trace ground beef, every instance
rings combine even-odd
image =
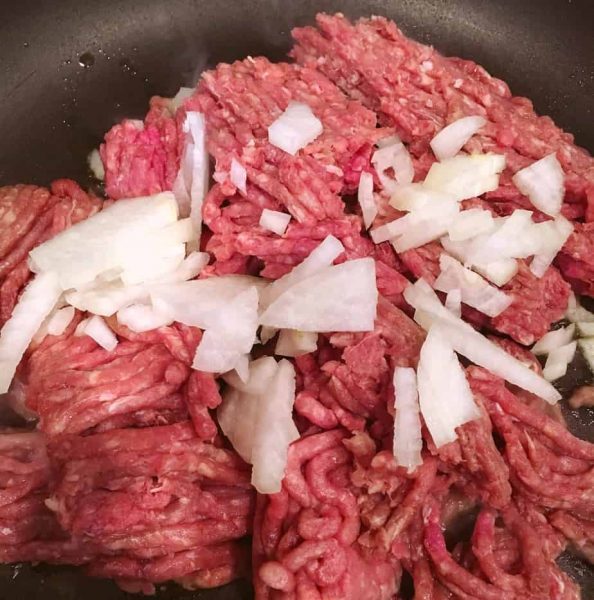
[[[0,188],[0,327],[9,318],[20,294],[30,277],[27,261],[29,251],[36,246],[63,230],[95,213],[100,208],[100,200],[88,195],[75,183],[69,180],[56,180],[49,189],[28,185],[19,185]]]
[[[181,127],[184,112],[180,110],[177,119],[172,112],[168,101],[155,96],[151,101],[150,109],[144,121],[126,120],[115,126],[106,134],[104,142],[99,149],[105,172],[105,191],[110,198],[117,199],[149,195],[172,189],[178,171],[183,141]]]
[[[594,296],[594,226],[590,223],[576,223],[574,226],[574,231],[567,241],[562,250],[556,257],[556,263],[567,281],[571,283],[576,293]]]

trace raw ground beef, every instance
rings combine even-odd
[[[443,126],[467,114],[483,114],[490,123],[465,146],[468,151],[505,153],[508,165],[497,190],[463,204],[489,208],[496,216],[531,207],[510,181],[513,172],[554,151],[566,172],[563,214],[573,220],[594,220],[593,160],[547,118],[536,116],[528,99],[512,97],[507,86],[470,61],[442,57],[435,50],[405,38],[395,25],[379,17],[351,23],[341,16],[318,15],[317,26],[294,30],[296,64],[272,63],[261,57],[225,64],[205,73],[192,96],[174,113],[168,100],[154,97],[144,122],[127,120],[109,131],[100,150],[106,173],[106,191],[111,200],[173,189],[184,147],[181,125],[188,109],[205,114],[208,149],[215,160],[214,183],[203,203],[204,245],[214,258],[202,274],[250,273],[276,280],[302,261],[327,235],[335,235],[346,249],[336,262],[370,255],[375,261],[379,301],[374,331],[363,333],[320,333],[316,351],[296,358],[295,421],[301,437],[290,446],[282,491],[271,495],[255,494],[249,484],[250,470],[220,435],[212,412],[222,402],[217,379],[190,368],[201,331],[177,324],[139,335],[107,319],[120,344],[108,353],[89,338],[73,335],[81,313],[62,335],[33,344],[18,371],[17,386],[29,409],[39,413],[38,433],[0,432],[0,562],[39,561],[83,564],[90,575],[113,578],[124,590],[152,593],[155,585],[171,579],[189,588],[217,586],[244,575],[251,569],[257,599],[337,599],[387,600],[402,596],[401,583],[412,580],[415,600],[578,600],[579,590],[554,561],[568,543],[590,562],[594,559],[594,446],[569,434],[558,410],[475,366],[465,371],[482,417],[458,428],[458,440],[437,449],[423,426],[423,465],[410,472],[396,465],[392,452],[395,366],[416,367],[425,332],[413,321],[401,294],[409,281],[422,277],[431,283],[439,272],[440,245],[436,242],[397,255],[389,243],[374,245],[364,231],[358,210],[349,200],[364,170],[375,175],[370,161],[375,142],[396,132],[409,145],[417,182],[423,179],[434,160],[428,142]],[[578,221],[555,266],[537,280],[522,261],[519,272],[503,289],[514,298],[512,306],[493,320],[464,306],[464,318],[497,334],[493,341],[538,373],[541,365],[525,346],[541,336],[566,312],[570,283],[578,292],[594,295],[593,228]],[[0,190],[0,323],[7,319],[29,274],[24,261],[30,248],[100,207],[72,182],[60,181],[47,190],[24,185]],[[293,157],[268,143],[267,129],[293,99],[307,103],[324,125],[323,134]],[[289,213],[293,218],[282,237],[258,226],[263,208]],[[228,173],[233,158],[247,170],[246,192],[235,188]],[[378,225],[399,215],[378,192]]]

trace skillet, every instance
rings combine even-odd
[[[509,84],[515,94],[531,97],[539,114],[549,114],[561,127],[575,134],[577,143],[594,152],[594,117],[591,106],[594,93],[594,47],[593,38],[594,4],[591,0],[295,0],[228,0],[221,2],[191,0],[0,0],[0,185],[19,183],[47,184],[57,177],[72,177],[84,185],[90,185],[85,158],[111,126],[123,117],[143,117],[150,95],[173,95],[180,86],[194,84],[203,68],[251,54],[282,60],[290,45],[290,28],[312,22],[316,11],[342,12],[351,17],[378,13],[393,19],[409,36],[437,47],[442,53],[473,59]],[[18,566],[0,566],[0,600],[95,600],[135,598],[118,590],[111,582],[88,579],[69,568]],[[195,598],[216,600],[251,598],[249,584],[240,581],[220,590],[191,593],[172,587],[160,591],[159,597],[181,600]],[[584,600],[594,599],[594,572],[567,552],[559,561],[582,585]],[[594,440],[593,409],[565,410],[569,426],[578,436]],[[575,385],[589,382],[590,375],[585,365],[578,360],[559,383],[561,391],[568,394]]]

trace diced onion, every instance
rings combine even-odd
[[[260,332],[259,336],[261,344],[266,344],[270,340],[280,331],[276,328],[263,326],[260,328]]]
[[[398,184],[407,184],[412,182],[414,177],[414,166],[408,150],[400,140],[394,142],[378,148],[373,155],[371,161],[376,171],[381,184],[384,190],[390,195],[394,192]],[[394,174],[395,180],[385,172],[392,170]]]
[[[479,275],[466,268],[453,258],[443,253],[440,258],[440,264],[441,272],[434,284],[434,288],[445,293],[458,289],[461,293],[461,301],[465,304],[474,308],[486,315],[492,317],[496,317],[509,307],[513,300],[512,297],[492,286]]]
[[[568,303],[568,307],[566,311],[565,317],[572,322],[581,322],[594,323],[594,314],[583,307],[579,302],[573,292],[570,292]]]
[[[96,148],[89,153],[87,160],[87,163],[94,177],[99,181],[103,181],[105,177],[105,171],[104,166],[99,152]]]
[[[57,336],[62,335],[74,317],[75,313],[75,309],[71,306],[67,306],[55,311],[47,323],[47,335]]]
[[[301,149],[305,147],[316,139],[323,132],[323,126],[321,121],[315,116],[310,107],[306,104],[301,102],[291,101],[284,112],[268,128],[268,139],[271,144],[294,156]]]
[[[543,372],[543,377],[548,381],[553,381],[562,377],[566,374],[568,365],[573,360],[578,342],[574,341],[564,345],[553,349],[548,355]]]
[[[247,195],[247,189],[246,185],[247,181],[247,173],[245,167],[234,158],[233,158],[231,162],[230,171],[230,179],[233,184],[243,195]]]
[[[443,129],[431,140],[430,145],[434,153],[438,160],[442,160],[454,157],[464,146],[473,135],[488,122],[483,116],[467,116],[454,121]]]
[[[539,278],[543,276],[573,231],[573,227],[572,223],[559,214],[554,220],[539,223],[534,225],[534,229],[537,230],[542,241],[542,246],[538,253],[534,257],[530,265],[530,269],[533,274]]]
[[[431,327],[421,349],[417,372],[417,381],[421,414],[437,448],[457,439],[456,428],[469,421],[479,418],[481,414],[475,402],[464,372],[448,339],[438,328]]]
[[[580,337],[590,337],[594,336],[594,322],[580,321],[576,323],[578,331]]]
[[[458,201],[479,196],[486,192],[496,190],[499,184],[499,175],[505,167],[505,156],[490,153],[486,154],[460,155],[432,164],[423,184],[429,188],[453,195]]]
[[[594,372],[594,337],[590,338],[591,337],[578,340],[578,344],[581,352],[587,362],[589,366],[591,371]]]
[[[100,346],[106,350],[111,352],[116,348],[118,341],[114,333],[101,317],[94,315],[85,322],[83,333],[91,338]]]
[[[283,329],[280,333],[277,342],[275,350],[276,355],[288,357],[295,357],[314,352],[317,350],[317,342],[318,334],[314,332],[305,332],[294,330]]]
[[[252,361],[249,365],[249,376],[247,381],[243,381],[238,374],[233,371],[224,374],[223,378],[227,384],[240,391],[247,394],[256,395],[265,393],[268,388],[271,379],[275,374],[277,367],[276,361],[271,356],[265,356]]]
[[[280,236],[284,234],[291,219],[291,215],[289,214],[264,208],[260,216],[259,224],[262,228],[273,232]]]
[[[153,330],[171,324],[173,321],[172,315],[160,311],[152,306],[140,304],[133,304],[133,305],[120,309],[117,314],[117,318],[118,322],[127,327],[132,331],[140,333]]]
[[[328,267],[292,286],[267,307],[259,319],[261,324],[282,329],[294,329],[307,332],[338,331],[373,331],[376,313],[377,293],[375,274],[375,261],[371,258],[354,259],[338,265]]]
[[[521,362],[509,354],[475,330],[468,324],[452,315],[441,303],[435,293],[426,281],[420,279],[413,285],[409,285],[404,291],[405,300],[416,310],[415,319],[423,328],[427,329],[432,326],[440,327],[446,339],[450,341],[455,351],[462,355],[472,362],[487,369],[510,383],[534,394],[554,405],[562,396],[548,382]]]
[[[267,307],[282,294],[291,287],[333,264],[334,260],[340,256],[345,250],[341,242],[333,236],[329,235],[298,265],[285,275],[272,283],[265,289],[261,292],[261,303],[263,308]]]
[[[450,239],[455,242],[459,241],[463,241],[481,234],[490,232],[494,229],[495,225],[493,217],[489,211],[478,208],[466,210],[460,212],[453,221],[448,230],[448,234]]]
[[[393,380],[395,395],[395,413],[393,447],[393,451],[397,464],[404,467],[410,472],[423,463],[421,453],[423,443],[421,433],[421,421],[420,421],[416,374],[413,368],[396,367],[394,371]]]
[[[358,189],[358,201],[361,208],[363,220],[366,229],[369,229],[378,214],[378,209],[373,192],[373,176],[367,172],[362,172],[360,178]]]
[[[240,358],[236,364],[232,372],[236,373],[239,378],[243,383],[247,383],[249,379],[249,370],[250,358],[249,354],[243,354]]]
[[[5,323],[0,331],[0,393],[8,392],[12,379],[20,361],[31,341],[46,318],[52,312],[62,294],[56,274],[49,272],[35,277],[23,292],[10,317]]]
[[[537,341],[532,348],[532,352],[536,355],[541,355],[548,354],[556,348],[566,345],[571,342],[575,334],[575,324],[568,325],[569,326],[550,331]]]
[[[546,214],[553,216],[560,214],[564,193],[564,172],[554,152],[515,173],[512,180],[521,193],[527,196],[535,207]]]
[[[230,388],[223,395],[222,401],[217,411],[217,421],[226,437],[228,438],[236,452],[240,455],[243,460],[250,463],[252,458],[253,437],[260,399],[258,395],[245,394],[236,389]]]
[[[462,297],[461,290],[456,288],[449,291],[446,296],[445,303],[445,307],[453,314],[457,317],[461,317],[461,305]]]
[[[411,184],[399,185],[395,189],[390,200],[390,205],[398,210],[407,211],[415,211],[436,206],[442,203],[457,201],[451,195],[430,189],[419,183],[409,183]]]

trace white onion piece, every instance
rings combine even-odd
[[[377,141],[375,144],[378,148],[383,148],[387,146],[391,146],[393,145],[401,142],[401,140],[399,136],[394,134],[395,135],[388,136]]]
[[[294,330],[284,329],[280,331],[275,350],[276,355],[288,357],[295,357],[317,351],[317,342],[318,334],[314,332],[306,332]]]
[[[185,101],[193,95],[195,89],[191,87],[180,87],[180,88],[174,97],[170,99],[169,104],[171,111],[174,113],[180,108]]]
[[[277,328],[271,327],[261,326],[259,337],[261,344],[265,344],[277,334],[279,330]]]
[[[574,358],[577,346],[577,341],[573,341],[565,345],[552,349],[548,355],[543,372],[543,377],[548,381],[553,381],[562,377],[566,374],[568,366]]]
[[[532,227],[537,231],[542,241],[542,247],[535,256],[530,265],[530,269],[533,274],[539,278],[543,276],[573,231],[573,224],[562,216],[558,215],[554,220],[536,224]]]
[[[261,292],[261,303],[264,308],[269,305],[288,289],[293,286],[333,264],[334,260],[340,256],[344,251],[344,247],[338,239],[331,235],[329,235],[298,265],[293,268],[290,272],[272,283]]]
[[[552,404],[561,399],[561,395],[546,380],[498,346],[476,331],[468,324],[452,315],[441,303],[435,293],[426,281],[419,279],[415,284],[407,287],[404,291],[405,300],[416,310],[415,319],[425,330],[430,326],[439,327],[452,345],[454,350],[476,364],[503,378],[510,383],[537,395]]]
[[[398,210],[407,211],[416,211],[442,203],[455,201],[456,199],[450,195],[430,189],[419,183],[409,183],[411,184],[399,185],[395,188],[390,200],[390,205]]]
[[[91,337],[97,344],[106,350],[111,352],[115,349],[118,343],[117,337],[101,317],[94,315],[88,319],[85,323],[83,331],[84,335]]]
[[[249,376],[247,381],[243,381],[238,374],[233,371],[226,373],[222,376],[225,382],[232,387],[243,393],[253,395],[257,395],[265,393],[269,385],[271,379],[275,374],[277,367],[275,359],[269,356],[265,356],[250,362],[249,367]]]
[[[121,309],[117,313],[117,319],[120,324],[124,325],[134,332],[140,333],[160,328],[171,324],[174,321],[172,315],[158,310],[151,306],[142,304],[135,304]]]
[[[177,221],[177,206],[174,196],[169,191],[154,196],[120,200],[85,220],[74,225],[33,249],[30,253],[30,267],[35,273],[53,271],[57,274],[62,289],[78,288],[93,282],[99,274],[117,268],[144,253],[149,240],[163,228]]]
[[[247,195],[247,173],[245,167],[234,158],[231,160],[230,173],[229,173],[231,182],[243,195]]]
[[[496,317],[509,307],[513,300],[512,297],[492,286],[479,275],[466,268],[453,258],[443,253],[440,258],[440,264],[441,272],[434,284],[434,288],[445,293],[458,289],[461,293],[461,301],[465,304],[474,308],[487,316]]]
[[[360,178],[358,189],[358,201],[361,208],[363,220],[366,229],[369,229],[378,214],[378,209],[373,192],[373,176],[367,172],[362,172]]]
[[[463,241],[481,234],[490,232],[494,229],[495,223],[490,211],[477,208],[462,211],[458,214],[448,229],[449,238],[453,241]]]
[[[248,395],[234,388],[230,388],[224,392],[221,403],[217,410],[217,421],[226,437],[244,461],[251,462],[252,457],[253,437],[260,399],[259,395]]]
[[[291,219],[291,215],[289,214],[264,208],[260,216],[259,224],[262,228],[273,232],[280,236],[284,234]]]
[[[594,322],[580,321],[576,323],[578,331],[579,337],[590,337],[594,336]]]
[[[589,366],[591,371],[594,372],[594,338],[586,338],[578,340],[578,344],[581,352],[587,362]]]
[[[254,429],[254,439],[252,451],[252,483],[258,492],[264,494],[272,494],[280,491],[286,465],[289,445],[299,438],[299,433],[293,421],[292,414],[295,396],[295,369],[289,361],[283,359],[279,362],[277,370],[267,393],[261,396],[256,425]]]
[[[458,201],[479,196],[486,192],[496,190],[499,184],[499,175],[505,167],[505,156],[490,153],[486,154],[461,155],[432,164],[424,182],[425,187],[453,195]]]
[[[75,309],[71,306],[67,306],[59,309],[54,312],[49,319],[47,323],[47,335],[57,336],[62,335],[69,325],[74,317],[75,313]]]
[[[250,352],[255,341],[258,324],[258,292],[255,286],[251,286],[227,303],[219,305],[208,317],[210,322],[196,351],[192,367],[198,370],[214,373],[222,373],[234,369],[241,360],[242,356]]]
[[[571,342],[575,334],[575,325],[571,323],[571,325],[548,332],[533,345],[532,352],[536,355],[541,355],[548,354],[555,349]]]
[[[86,334],[85,333],[85,329],[87,324],[90,319],[90,317],[80,321],[76,327],[74,333],[74,337],[81,337]]]
[[[454,157],[464,146],[474,134],[478,132],[488,121],[482,116],[467,116],[454,121],[443,129],[431,140],[430,145],[437,159],[441,161],[445,159]]]
[[[339,331],[373,331],[378,296],[375,275],[375,262],[371,257],[348,261],[339,265],[327,267],[316,274],[292,286],[266,308],[260,318],[261,324],[282,329],[294,329],[306,332]]]
[[[570,292],[568,303],[568,307],[565,314],[565,317],[572,322],[581,322],[594,323],[594,314],[581,306],[574,293]]]
[[[99,181],[103,181],[105,177],[105,171],[104,166],[99,152],[96,148],[89,153],[87,159],[87,163],[94,177]]]
[[[460,289],[455,288],[449,291],[446,296],[445,302],[445,306],[451,313],[457,317],[461,317],[461,310],[462,294]]]
[[[126,286],[132,286],[160,279],[175,271],[180,267],[185,256],[186,250],[185,244],[182,243],[160,251],[158,247],[151,250],[147,249],[143,256],[136,255],[125,261],[125,265],[120,275],[121,282]]]
[[[564,172],[555,154],[552,153],[524,168],[515,173],[512,180],[520,192],[528,197],[533,205],[543,213],[553,216],[560,214],[564,193]]]
[[[323,132],[323,126],[321,121],[315,116],[310,107],[306,104],[301,102],[291,101],[284,112],[268,127],[268,139],[271,144],[294,156],[301,149],[305,147],[316,139]]]
[[[410,215],[406,215],[402,217],[386,223],[370,231],[370,235],[374,243],[379,244],[393,239],[405,232],[411,221]]]
[[[423,462],[421,454],[423,443],[421,432],[421,421],[420,421],[416,374],[413,368],[396,367],[394,370],[393,383],[395,394],[395,413],[393,447],[393,451],[397,464],[407,468],[409,473],[413,471]]]
[[[438,328],[431,327],[421,349],[417,372],[417,380],[420,410],[426,425],[437,448],[457,439],[456,428],[469,421],[479,418],[481,414],[475,402],[464,372],[448,339]]]
[[[384,190],[390,195],[394,192],[398,184],[407,184],[412,182],[414,178],[414,166],[412,160],[408,151],[402,142],[399,140],[390,144],[384,145],[376,150],[372,157],[371,161],[376,171],[381,184]],[[395,179],[385,173],[390,169],[393,169]]]
[[[232,372],[236,374],[243,383],[247,383],[249,379],[249,370],[250,358],[249,354],[243,354],[240,358],[236,364]]]
[[[209,159],[206,147],[206,128],[204,114],[193,111],[187,111],[182,130],[185,135],[185,147],[180,163],[180,168],[173,186],[173,191],[179,206],[179,212],[182,217],[190,217],[197,245],[200,238],[202,219],[202,204],[208,190],[209,172]]]
[[[265,284],[264,280],[255,277],[240,275],[226,275],[174,284],[155,286],[150,292],[150,296],[153,306],[163,312],[172,314],[175,321],[190,326],[194,326],[204,329],[215,327],[224,319],[229,305],[244,292],[252,288],[261,289]]]
[[[35,277],[22,293],[10,317],[5,323],[0,331],[0,393],[8,392],[14,374],[23,355],[37,331],[56,305],[62,293],[55,273],[48,272]]]

